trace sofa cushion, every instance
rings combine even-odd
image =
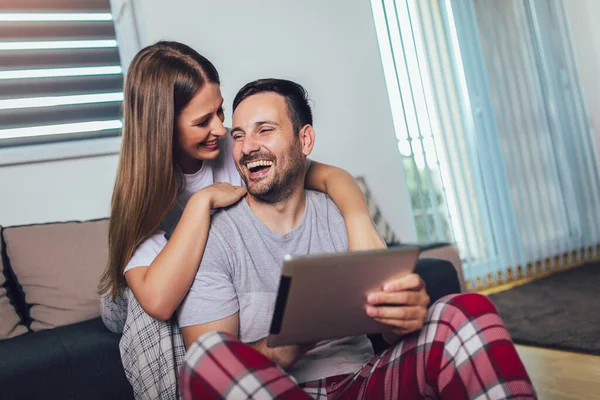
[[[462,262],[457,246],[450,244],[435,244],[429,245],[421,246],[421,258],[433,258],[442,259],[450,262],[456,270],[461,290],[461,292],[466,292],[466,287],[462,267]]]
[[[466,287],[463,275],[462,266],[462,261],[459,254],[457,246],[450,243],[436,242],[438,243],[413,243],[415,244],[408,243],[396,244],[391,247],[414,246],[419,247],[420,253],[420,259],[428,258],[429,259],[436,259],[448,261],[454,268],[458,277],[458,284],[459,282],[461,292],[466,292]],[[428,285],[426,289],[430,289]]]
[[[108,399],[133,399],[132,389],[127,380],[120,360],[119,347],[120,336],[109,332],[104,326],[100,318],[40,332],[33,332],[10,340],[0,341],[0,398],[17,400],[34,399],[58,400],[71,399],[99,400]]]
[[[25,294],[25,300],[30,308],[31,328],[34,331],[56,327],[94,318],[100,315],[100,301],[97,292],[97,286],[108,259],[108,220],[101,221],[73,222],[5,228],[4,233],[7,258]]]
[[[399,243],[399,240],[382,214],[373,195],[368,186],[364,177],[356,177],[356,182],[363,193],[368,207],[370,216],[382,237],[388,246]]]
[[[28,331],[26,327],[20,323],[20,319],[8,296],[7,288],[8,284],[6,277],[9,273],[8,266],[3,261],[4,247],[2,242],[0,239],[0,340],[14,337],[25,333]]]

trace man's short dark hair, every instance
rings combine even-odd
[[[308,92],[300,85],[290,80],[268,78],[270,79],[264,79],[256,80],[247,84],[239,90],[233,102],[233,112],[243,100],[255,94],[271,92],[279,94],[285,98],[288,110],[288,114],[293,127],[294,132],[297,136],[300,130],[307,124],[312,125],[313,123],[312,111],[308,99]]]

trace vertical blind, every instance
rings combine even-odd
[[[34,2],[3,0],[0,4],[0,147],[113,136],[119,135],[122,127],[120,107],[123,98],[122,89],[122,74],[109,0],[38,0]]]
[[[456,241],[464,261],[464,273],[469,288],[482,288],[579,264],[600,257],[600,183],[597,158],[580,90],[563,2],[559,0],[373,0],[372,4],[401,155],[404,162],[419,239]]]

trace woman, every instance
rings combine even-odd
[[[103,318],[110,330],[123,331],[121,354],[127,376],[133,386],[136,397],[171,398],[177,395],[177,369],[181,364],[183,350],[179,330],[171,317],[191,286],[203,253],[209,229],[211,211],[237,202],[246,192],[231,156],[231,140],[223,124],[224,113],[218,72],[211,63],[188,46],[174,42],[159,42],[140,51],[131,62],[125,83],[123,143],[113,196],[109,232],[109,262],[101,281],[100,292],[103,296]],[[306,188],[326,192],[340,209],[348,229],[350,250],[359,250],[384,246],[370,219],[362,193],[350,175],[343,170],[312,161],[309,165]]]

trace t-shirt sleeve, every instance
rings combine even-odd
[[[124,273],[134,268],[142,266],[149,266],[166,245],[167,241],[162,231],[158,231],[142,242],[136,249],[131,259],[126,266],[124,270]]]
[[[233,253],[217,230],[211,227],[204,254],[200,266],[190,290],[178,310],[178,318],[179,326],[183,327],[207,323],[219,320],[229,316],[239,311],[239,305],[232,278],[233,264]]]

